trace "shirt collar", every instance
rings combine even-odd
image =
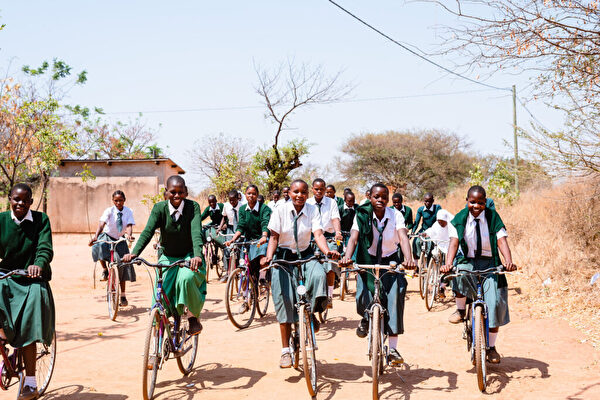
[[[259,210],[260,205],[258,201],[257,201],[254,207],[250,210],[249,203],[246,204],[246,210],[254,211],[258,212]]]
[[[401,212],[405,212],[405,207],[403,204],[400,210],[398,210],[397,208],[395,209]]]
[[[218,206],[214,208],[213,208],[209,206],[210,211],[215,212],[219,210]]]
[[[170,201],[168,201],[168,203],[169,213],[172,215],[176,210],[180,216],[182,213],[184,206],[185,200],[183,200],[180,205],[177,209],[172,205]]]
[[[22,220],[18,220],[18,219],[14,214],[12,210],[11,211],[11,217],[14,222],[18,225],[20,225],[23,221],[27,220],[31,222],[33,222],[33,219],[31,210],[28,210],[27,214],[25,216]]]
[[[287,208],[286,212],[291,213],[295,218],[296,214],[296,211],[292,201],[288,201],[285,203],[285,207]],[[307,206],[306,202],[305,204],[301,210],[298,214],[302,214],[307,215],[307,210],[306,212]]]
[[[354,209],[354,207],[349,207],[344,201],[343,208],[344,209]]]
[[[379,222],[380,224],[384,222],[385,220],[389,218],[388,211],[388,209],[387,206],[383,217],[380,221],[377,217],[373,211],[373,220],[375,220]]]
[[[469,212],[467,220],[468,225],[469,224],[474,223],[475,219],[475,217]],[[481,222],[486,222],[485,215],[485,213],[483,212],[476,218]]]
[[[435,204],[432,204],[431,208],[428,208],[424,206],[424,209],[428,211],[433,212],[435,207]]]

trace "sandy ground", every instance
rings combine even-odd
[[[478,398],[519,399],[600,399],[600,353],[590,345],[581,342],[579,333],[561,320],[534,319],[520,299],[518,283],[512,280],[510,294],[512,323],[502,329],[497,346],[503,357],[501,365],[489,367],[489,386],[487,396],[478,392],[474,368],[470,362],[460,327],[446,323],[452,309],[450,303],[440,305],[428,313],[418,293],[418,281],[409,280],[409,298],[406,304],[405,322],[406,332],[400,339],[399,350],[407,362],[408,370],[387,370],[380,384],[381,399],[474,399]],[[58,348],[56,369],[45,399],[114,400],[141,398],[141,365],[150,289],[149,279],[143,268],[138,269],[138,281],[128,288],[129,305],[121,312],[116,322],[108,320],[103,285],[92,286],[92,263],[86,236],[56,235],[52,287],[56,301]],[[194,370],[187,378],[181,375],[174,360],[169,360],[159,374],[155,399],[228,399],[233,398],[300,399],[309,397],[302,374],[294,369],[278,369],[280,350],[278,329],[271,306],[269,315],[253,322],[250,328],[240,332],[228,321],[223,302],[224,285],[211,280],[208,286],[208,297],[202,317],[204,329],[200,337],[199,352]],[[371,397],[370,364],[366,355],[366,341],[357,337],[354,332],[358,319],[352,298],[335,302],[329,320],[318,335],[319,383],[318,399],[366,399]],[[0,398],[14,398],[14,388],[8,394],[1,393]]]

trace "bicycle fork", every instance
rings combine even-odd
[[[488,307],[483,298],[482,286],[478,283],[477,292],[477,300],[473,302],[472,306],[471,325],[472,334],[471,338],[475,338],[475,329],[477,329],[474,322],[475,320],[475,311],[477,307],[482,307],[482,316],[484,321],[485,337],[485,346],[487,350],[489,347],[489,328],[488,311]]]

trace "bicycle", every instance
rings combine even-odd
[[[184,376],[190,373],[195,362],[198,345],[198,335],[191,336],[187,334],[188,326],[188,319],[178,315],[177,311],[169,301],[162,287],[163,283],[163,273],[173,267],[189,267],[189,263],[183,260],[179,260],[171,264],[162,265],[150,263],[142,258],[138,257],[126,265],[139,265],[143,264],[157,270],[156,289],[154,293],[154,302],[150,310],[149,324],[146,332],[143,358],[142,391],[144,400],[152,400],[158,372],[171,355],[176,358],[179,370]]]
[[[463,337],[467,342],[467,350],[471,355],[471,362],[476,367],[478,387],[481,392],[485,392],[487,386],[486,377],[486,355],[489,348],[488,344],[489,340],[488,307],[483,298],[483,280],[491,275],[512,274],[504,270],[502,266],[473,271],[455,267],[455,273],[446,274],[442,279],[445,280],[465,275],[471,276],[476,279],[476,288],[469,278],[468,281],[470,286],[470,290],[476,293],[475,300],[468,304],[465,312]]]
[[[97,240],[93,243],[106,243],[110,245],[110,261],[108,267],[108,274],[106,292],[106,299],[107,301],[109,318],[113,321],[115,321],[118,313],[120,298],[120,293],[119,264],[115,259],[115,251],[118,244],[126,241],[133,242],[133,238],[128,239],[124,236],[115,241],[109,240]]]
[[[344,301],[346,295],[350,293],[349,288],[350,272],[346,271],[342,271],[340,274],[340,291],[339,295],[341,301]],[[346,247],[350,236],[351,232],[341,231],[344,238],[344,247]],[[342,253],[340,250],[340,254]]]
[[[300,352],[302,353],[302,367],[309,394],[311,396],[316,396],[317,390],[317,380],[318,376],[317,371],[316,352],[317,348],[311,306],[306,296],[307,289],[304,285],[304,272],[302,266],[311,261],[316,260],[322,263],[325,259],[319,253],[307,259],[294,261],[277,260],[273,260],[270,265],[260,270],[263,271],[273,268],[281,268],[292,277],[292,282],[297,281],[296,287],[297,301],[295,305],[298,315],[298,322],[293,323],[289,344],[293,368],[299,368]],[[294,270],[297,270],[297,278],[294,277]]]
[[[421,254],[419,258],[417,266],[418,266],[419,288],[419,292],[422,299],[425,299],[426,279],[427,272],[429,251],[427,241],[423,241],[421,237]],[[421,234],[411,234],[408,238],[420,238]]]
[[[440,268],[445,262],[445,256],[438,246],[439,243],[449,243],[449,241],[438,241],[427,238],[421,238],[422,241],[432,243],[431,254],[428,265],[425,280],[425,304],[427,311],[431,310],[435,301],[439,301],[440,279]]]
[[[219,253],[219,248],[213,238],[211,234],[212,229],[218,230],[219,225],[215,224],[210,224],[205,226],[205,232],[206,242],[204,246],[204,255],[206,262],[206,279],[208,283],[210,269],[214,268],[219,280],[225,272],[224,269],[219,267],[219,262],[223,260]]]
[[[243,257],[240,258],[240,264],[229,275],[226,286],[225,295],[225,304],[228,317],[232,324],[239,329],[245,329],[252,323],[256,310],[261,318],[266,315],[269,303],[270,286],[267,280],[256,282],[250,271],[249,246],[256,245],[258,240],[253,241],[237,242],[230,244],[231,254],[234,254],[233,247],[241,248]],[[247,316],[247,320],[242,319]]]
[[[23,388],[25,373],[25,369],[24,360],[21,348],[15,348],[10,355],[4,341],[0,339],[0,388],[7,391],[13,384],[18,383],[17,398],[19,397]],[[38,392],[41,397],[44,393],[48,386],[52,376],[55,364],[56,352],[56,333],[54,333],[51,344],[36,343],[36,380],[38,383]],[[15,276],[27,277],[29,273],[25,270],[14,270],[6,273],[0,272],[0,280]],[[15,383],[11,383],[13,378],[19,379]]]
[[[386,311],[381,303],[380,292],[380,284],[382,277],[389,273],[403,274],[407,276],[410,276],[403,267],[394,262],[390,262],[389,266],[381,265],[354,264],[354,268],[349,269],[350,272],[364,272],[368,273],[374,277],[374,290],[373,299],[367,308],[369,317],[368,338],[368,349],[367,353],[371,362],[372,374],[373,381],[372,385],[372,395],[374,400],[379,398],[378,390],[379,376],[383,374],[385,367],[390,366],[389,357],[389,349],[386,343],[388,336],[385,332],[384,325],[384,318]],[[386,270],[383,274],[379,275],[381,270]]]

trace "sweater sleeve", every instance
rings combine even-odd
[[[50,263],[53,258],[53,254],[52,237],[50,221],[46,214],[42,214],[42,222],[38,240],[34,262],[34,265],[38,266],[44,270],[50,270]]]
[[[412,209],[408,208],[406,218],[406,225],[408,229],[412,229],[413,225],[413,218]]]
[[[201,214],[200,207],[198,203],[194,201],[193,204],[194,208],[194,212],[193,217],[191,223],[191,232],[193,248],[194,257],[203,257],[203,249],[202,226],[202,222],[200,218]]]
[[[263,233],[268,233],[270,232],[268,227],[270,219],[272,213],[272,209],[269,207],[265,205],[262,206],[260,215],[261,231]]]
[[[160,209],[162,202],[154,205],[149,217],[147,223],[136,244],[132,252],[134,254],[139,256],[151,240],[154,234],[155,230],[159,227],[160,217]]]
[[[200,217],[201,221],[203,221],[210,216],[210,206],[207,206],[202,213]]]
[[[242,211],[244,207],[240,207],[239,211],[238,212],[238,224],[236,230],[236,231],[242,233],[240,234],[245,235],[245,232],[247,232],[248,219],[247,216],[248,213],[244,210],[245,211]]]
[[[413,235],[414,234],[418,227],[421,219],[422,207],[419,207],[419,208],[417,211],[414,223],[412,230]]]

